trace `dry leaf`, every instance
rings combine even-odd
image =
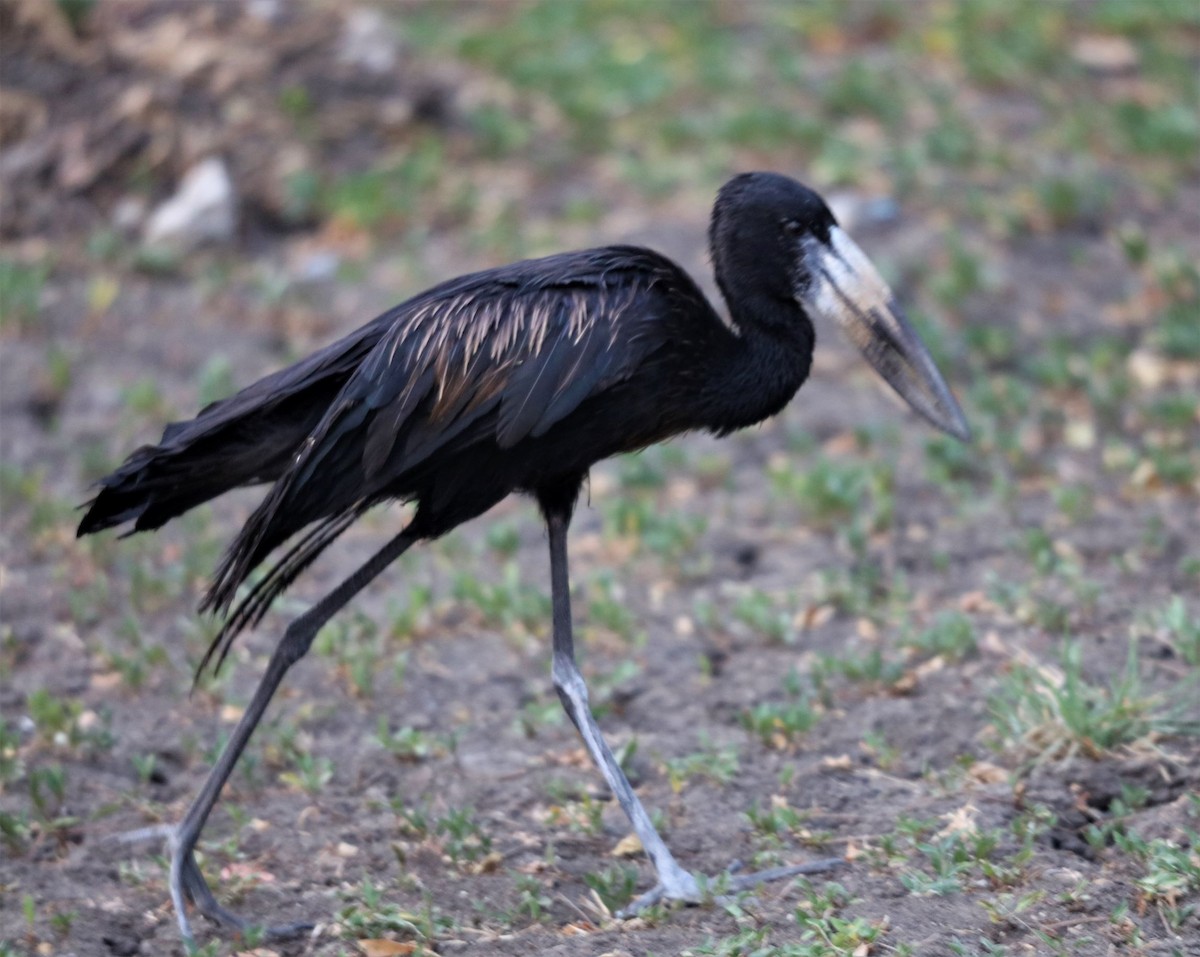
[[[930,532],[928,528],[923,525],[914,523],[908,526],[905,532],[905,536],[907,540],[918,543],[927,541],[930,537]]]
[[[833,605],[824,604],[820,605],[810,605],[798,614],[794,623],[802,630],[808,630],[822,626],[833,618],[835,611]]]
[[[468,871],[473,874],[483,874],[492,873],[496,871],[503,860],[503,856],[498,852],[493,851],[478,861],[473,863]]]
[[[93,690],[102,691],[110,691],[120,686],[123,680],[122,675],[116,671],[93,674],[89,681],[90,686]]]
[[[1007,657],[1009,653],[1008,648],[996,630],[988,630],[980,643],[980,648],[990,654]]]
[[[937,834],[938,838],[960,834],[974,834],[977,830],[976,816],[979,812],[971,803],[967,804],[956,810],[942,816],[947,822],[946,826]]]
[[[965,613],[994,614],[999,610],[998,606],[988,598],[985,592],[977,590],[964,593],[959,600],[959,609]]]
[[[827,757],[822,760],[820,765],[823,770],[840,771],[849,771],[853,769],[853,761],[849,754],[841,754],[843,755],[832,757]]]
[[[276,877],[271,873],[258,868],[248,862],[233,862],[221,868],[220,875],[222,882],[234,879],[241,881],[251,881],[257,883],[273,883]]]
[[[968,775],[973,779],[983,784],[991,784],[1002,783],[1008,780],[1010,774],[1004,769],[988,762],[979,761],[972,764],[968,771]]]
[[[1133,71],[1139,64],[1139,57],[1137,49],[1126,37],[1113,35],[1089,34],[1078,38],[1072,46],[1071,55],[1078,63],[1091,70],[1103,73],[1119,73]]]
[[[400,957],[413,954],[417,948],[417,943],[410,941],[402,942],[383,939],[364,939],[356,942],[358,946],[366,957]]]
[[[854,432],[847,432],[839,433],[822,444],[822,451],[830,456],[847,455],[855,453],[859,447],[859,442]]]
[[[896,695],[908,695],[914,692],[918,684],[918,675],[915,671],[910,669],[904,673],[901,677],[890,686],[889,690]]]
[[[643,846],[638,836],[634,833],[630,833],[619,841],[610,852],[610,855],[616,857],[631,857],[643,852]]]

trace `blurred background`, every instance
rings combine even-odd
[[[330,920],[316,942],[274,945],[279,953],[360,953],[354,941],[392,937],[413,952],[485,946],[487,953],[958,954],[1192,954],[1198,936],[1197,686],[1200,626],[1200,12],[1186,0],[1092,0],[1088,2],[336,3],[317,0],[1,0],[0,32],[0,837],[4,844],[0,953],[168,953],[175,947],[157,848],[111,851],[103,836],[179,816],[244,702],[283,622],[363,559],[402,519],[393,508],[370,516],[235,653],[234,667],[187,698],[191,671],[214,628],[191,611],[222,548],[257,499],[252,491],[200,510],[153,537],[73,540],[86,487],[173,420],[322,345],[436,281],[523,257],[621,241],[652,246],[679,260],[713,296],[704,235],[715,190],[738,170],[777,169],[816,187],[896,289],[960,398],[976,433],[969,448],[937,435],[887,399],[852,353],[825,329],[812,379],[780,419],[722,442],[696,436],[598,467],[573,536],[576,603],[596,706],[686,866],[718,873],[733,855],[760,866],[831,850],[856,862],[836,887],[790,887],[749,913],[715,907],[623,929],[607,916],[649,877],[549,689],[544,538],[532,507],[516,501],[406,560],[317,643],[214,817],[203,866],[239,906],[265,918]]]

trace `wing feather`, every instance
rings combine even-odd
[[[204,602],[206,607],[224,609],[231,605],[238,586],[281,542],[314,521],[330,522],[344,513],[358,514],[373,501],[413,494],[405,483],[440,451],[489,442],[499,449],[513,448],[526,438],[540,436],[613,383],[634,374],[649,352],[665,343],[664,318],[670,299],[667,288],[704,298],[679,269],[655,253],[630,247],[612,247],[519,264],[451,281],[391,311],[391,325],[369,351],[226,553]],[[298,555],[285,556],[286,573],[267,577],[274,584],[254,593],[248,615],[234,614],[239,624],[254,619],[315,553],[303,547]],[[313,548],[325,548],[333,536],[315,536]]]

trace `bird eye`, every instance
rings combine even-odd
[[[786,220],[783,224],[783,228],[786,233],[791,236],[798,236],[802,234],[803,228],[801,224],[795,220]]]

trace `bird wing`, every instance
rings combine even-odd
[[[203,605],[227,608],[240,582],[283,540],[318,518],[344,529],[348,512],[356,515],[403,485],[402,478],[440,452],[489,441],[506,450],[529,436],[539,437],[594,395],[634,373],[649,353],[667,342],[662,319],[671,297],[663,295],[667,285],[696,289],[673,263],[649,251],[624,246],[516,264],[443,284],[393,311],[393,322],[335,398],[288,468],[253,514],[226,555]],[[332,538],[318,537],[322,549]],[[306,565],[316,554],[302,556]]]
[[[602,260],[593,251],[582,267],[567,256],[537,261],[526,275],[512,267],[419,299],[399,316],[339,394],[292,469],[295,483],[303,485],[331,464],[331,457],[357,466],[363,490],[389,484],[401,473],[415,468],[444,448],[461,446],[465,441],[493,441],[501,448],[509,449],[528,436],[539,436],[578,407],[587,398],[632,373],[663,337],[652,335],[662,313],[655,287],[665,278],[661,259],[640,250],[625,252],[617,248]]]

